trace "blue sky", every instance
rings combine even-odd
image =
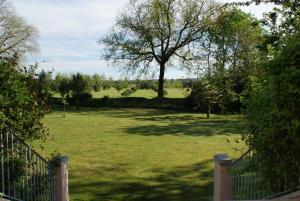
[[[40,46],[40,53],[29,55],[26,62],[38,61],[36,62],[47,61],[40,64],[41,68],[47,70],[54,69],[54,73],[70,73],[81,72],[91,74],[95,73],[104,74],[108,77],[110,76],[115,79],[126,76],[114,68],[109,66],[105,61],[101,60],[102,49],[96,42],[110,30],[114,23],[116,16],[122,7],[126,5],[129,0],[11,0],[18,14],[23,17],[31,24],[38,28],[39,32],[39,37],[38,41]],[[263,11],[269,11],[273,8],[270,4],[257,7],[254,6],[245,8],[243,10],[251,13],[261,19]],[[166,74],[166,78],[183,78],[191,76],[187,73],[179,70],[173,70],[169,69]],[[226,0],[227,2],[233,0]]]

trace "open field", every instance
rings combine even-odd
[[[93,98],[103,98],[104,96],[108,96],[111,98],[115,98],[122,97],[121,94],[123,92],[118,92],[116,89],[112,88],[110,89],[105,90],[101,90],[98,92],[92,92]],[[142,97],[151,99],[157,96],[157,93],[151,89],[139,89],[134,93],[129,96],[130,97]],[[187,93],[187,92],[182,89],[176,88],[170,88],[166,89],[168,92],[168,94],[166,96],[166,97],[171,98],[182,98],[186,97]],[[54,94],[54,97],[60,97],[60,95],[58,94]]]
[[[211,200],[212,190],[213,163],[212,158],[215,153],[228,153],[232,156],[238,156],[242,153],[233,151],[233,147],[242,146],[235,144],[228,144],[227,139],[238,139],[240,134],[243,130],[243,122],[239,116],[213,116],[208,121],[203,114],[188,113],[172,111],[145,109],[83,109],[78,111],[74,110],[67,113],[67,117],[63,119],[61,111],[55,111],[48,115],[44,120],[51,133],[45,146],[45,150],[40,150],[43,155],[48,155],[55,150],[70,157],[69,170],[71,200],[77,201],[182,201]]]

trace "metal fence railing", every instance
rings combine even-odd
[[[231,184],[232,200],[250,200],[263,199],[273,194],[271,190],[270,186],[266,180],[256,171],[253,165],[255,162],[254,156],[253,158],[254,153],[251,149],[244,154],[237,160],[233,162],[230,172],[231,176]]]
[[[292,192],[297,189],[299,189],[299,187],[292,189],[287,188],[287,178],[282,179],[281,177],[266,178],[259,169],[257,165],[259,162],[253,150],[249,150],[244,154],[237,160],[233,162],[230,168],[230,174],[231,190],[232,200],[255,200],[268,199],[276,197],[286,193]],[[300,177],[299,182],[300,184]]]
[[[55,168],[42,157],[21,139],[17,137],[15,131],[0,123],[0,197],[10,200],[21,201],[54,201],[54,174]]]

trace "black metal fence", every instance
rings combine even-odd
[[[55,170],[53,166],[49,163],[21,139],[17,137],[16,133],[11,129],[0,123],[0,197],[17,201],[54,201],[54,174]]]

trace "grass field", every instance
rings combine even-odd
[[[233,156],[237,156],[241,153],[233,151],[233,147],[237,147],[241,145],[228,143],[227,139],[237,139],[243,131],[243,122],[239,116],[217,116],[213,115],[211,119],[205,119],[205,115],[199,114],[160,110],[144,109],[84,109],[68,112],[66,118],[62,118],[62,112],[55,111],[48,115],[44,120],[51,133],[45,147],[41,152],[47,155],[55,150],[70,157],[69,166],[70,192],[72,201],[194,201],[198,200],[202,201],[211,200],[212,192],[213,163],[212,158],[215,153],[227,153]]]
[[[94,98],[101,98],[105,96],[110,96],[108,97],[115,98],[122,97],[120,91],[119,93],[116,89],[112,88],[113,89],[103,90],[102,90],[98,92],[94,92],[92,93]],[[157,93],[151,89],[139,89],[134,93],[129,96],[132,97],[143,97],[151,99],[157,96]],[[167,89],[166,89],[168,93],[166,96],[166,97],[171,98],[183,98],[186,96],[186,92],[182,89],[174,88],[169,88]]]

